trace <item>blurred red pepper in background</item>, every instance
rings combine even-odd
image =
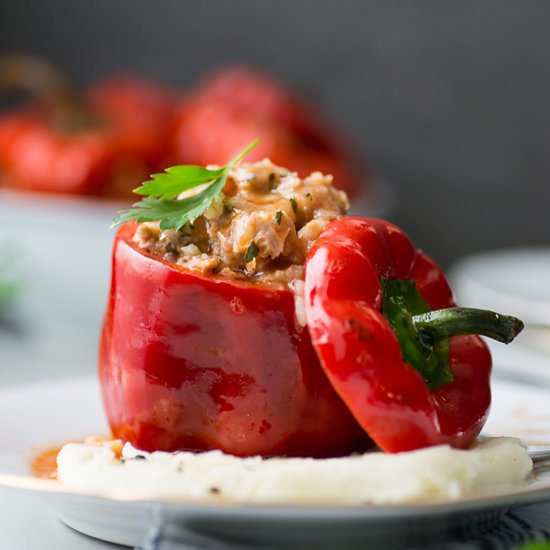
[[[23,56],[6,56],[0,60],[0,88],[29,92],[37,98],[26,106],[0,114],[0,183],[12,189],[110,197],[130,197],[132,189],[152,172],[164,167],[171,134],[175,97],[171,92],[142,78],[118,76],[99,82],[84,94],[77,93],[65,77],[40,60]]]
[[[294,293],[214,275],[207,276],[164,261],[147,253],[131,241],[137,225],[130,223],[122,226],[115,240],[111,293],[101,338],[99,372],[104,403],[113,435],[146,450],[202,450],[217,449],[240,456],[269,455],[325,456],[343,454],[369,446],[370,441],[331,386],[319,363],[307,329],[296,322]]]
[[[273,162],[298,172],[303,178],[315,170],[334,175],[336,186],[347,191],[352,198],[367,181],[364,168],[357,163],[349,140],[322,114],[270,76],[257,70],[245,67],[223,68],[208,75],[178,103],[173,93],[158,85],[136,76],[115,76],[96,83],[82,93],[78,93],[66,78],[43,61],[28,56],[6,56],[0,59],[0,89],[13,89],[30,93],[36,99],[21,108],[8,110],[0,115],[0,185],[12,189],[118,198],[131,197],[130,191],[151,174],[173,164],[225,164],[234,156],[238,145],[260,137],[261,144],[252,154],[250,162],[269,156]]]
[[[219,69],[206,76],[182,101],[176,127],[175,145],[178,161],[201,165],[212,163],[223,165],[233,157],[236,151],[236,144],[247,143],[258,137],[261,143],[249,156],[251,162],[268,157],[275,163],[298,172],[303,178],[315,170],[334,175],[336,187],[343,189],[353,196],[358,192],[360,184],[366,184],[365,170],[358,165],[352,154],[353,148],[346,137],[322,114],[270,76],[252,68],[238,66]]]

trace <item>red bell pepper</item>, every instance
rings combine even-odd
[[[117,77],[100,82],[83,95],[76,92],[63,76],[40,60],[23,56],[6,56],[0,59],[0,89],[20,89],[41,99],[20,109],[8,111],[0,116],[0,184],[17,189],[72,194],[98,195],[112,197],[129,197],[136,182],[144,179],[153,171],[162,167],[169,152],[173,118],[174,101],[171,93],[156,85],[135,77]]]
[[[371,442],[331,386],[321,369],[307,329],[296,322],[294,295],[289,291],[216,276],[206,276],[166,262],[147,253],[131,241],[137,225],[130,223],[122,226],[116,237],[113,255],[113,274],[109,305],[102,332],[99,369],[103,400],[114,436],[147,450],[218,449],[237,455],[291,455],[314,456],[337,455],[366,447]]]
[[[315,170],[334,175],[335,186],[344,190],[353,198],[357,193],[361,184],[365,183],[365,167],[360,168],[350,152],[353,148],[346,137],[324,116],[271,76],[247,67],[226,67],[209,74],[183,100],[178,113],[175,136],[175,145],[179,161],[195,164],[224,164],[233,157],[236,143],[247,143],[258,137],[261,144],[247,156],[251,162],[268,157],[275,163],[296,171],[304,178]]]
[[[308,255],[305,282],[306,314],[310,333],[324,370],[331,383],[363,428],[382,450],[390,452],[404,451],[437,444],[449,444],[455,447],[467,447],[480,432],[489,411],[491,358],[485,343],[476,334],[483,334],[508,343],[524,326],[518,319],[478,310],[455,308],[450,288],[440,268],[430,258],[415,248],[405,233],[391,223],[381,220],[349,217],[336,220],[323,232]]]

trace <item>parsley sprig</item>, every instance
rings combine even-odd
[[[160,229],[181,229],[187,222],[191,223],[205,212],[220,194],[225,184],[227,176],[230,170],[237,165],[248,152],[258,145],[259,141],[257,138],[226,165],[218,169],[211,170],[200,166],[184,165],[167,168],[164,173],[152,174],[151,178],[133,192],[146,197],[134,204],[132,208],[120,211],[113,221],[111,227],[115,227],[125,222],[133,220],[139,222],[160,221]],[[177,198],[180,194],[204,184],[210,184],[196,194],[181,199]]]

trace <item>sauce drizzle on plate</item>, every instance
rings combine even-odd
[[[62,446],[54,446],[41,451],[32,458],[30,465],[31,472],[34,477],[45,479],[57,479],[57,465],[56,458]]]

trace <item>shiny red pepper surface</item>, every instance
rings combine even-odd
[[[311,343],[307,328],[298,325],[295,318],[294,296],[291,292],[193,272],[151,256],[131,242],[136,225],[131,223],[121,228],[116,238],[113,256],[113,274],[111,294],[102,334],[99,368],[102,395],[113,435],[146,450],[217,449],[240,456],[277,454],[311,456],[337,455],[365,447],[370,441],[331,386],[323,372]]]
[[[391,223],[382,220],[347,217],[333,222],[321,235],[310,252],[306,264],[306,314],[311,335],[324,369],[332,384],[366,432],[386,452],[397,452],[439,444],[466,447],[480,432],[489,411],[491,358],[485,343],[478,336],[457,336],[451,338],[449,359],[454,381],[432,392],[417,370],[403,360],[399,342],[391,326],[382,313],[382,294],[381,279],[414,280],[421,295],[432,309],[442,309],[454,306],[451,290],[441,270],[431,259],[415,248],[405,233]]]

